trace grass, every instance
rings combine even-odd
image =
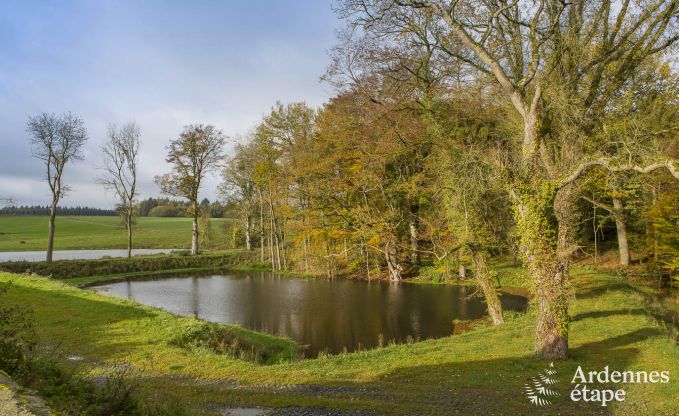
[[[90,260],[63,260],[51,262],[24,262],[26,261],[0,263],[0,270],[9,272],[26,273],[32,273],[59,279],[72,280],[88,277],[92,282],[103,280],[118,280],[135,276],[206,271],[217,271],[245,265],[256,266],[255,253],[237,249],[208,252],[197,255],[189,255],[185,252],[165,254],[134,256],[130,259],[124,258],[106,258]]]
[[[571,359],[554,364],[560,382],[555,388],[562,393],[551,406],[535,407],[524,397],[524,384],[549,364],[532,358],[532,351],[535,317],[530,313],[514,317],[501,327],[486,327],[454,336],[406,345],[393,345],[375,350],[265,366],[215,353],[205,348],[188,348],[177,345],[176,336],[201,322],[128,301],[106,297],[56,281],[38,277],[0,273],[0,282],[13,281],[14,285],[7,296],[10,301],[28,305],[33,308],[41,343],[58,348],[63,354],[84,356],[94,371],[104,371],[114,362],[127,361],[144,374],[140,381],[147,392],[162,391],[196,408],[214,411],[233,406],[307,406],[375,410],[382,414],[601,414],[638,415],[679,414],[679,384],[674,373],[679,357],[679,349],[663,329],[645,314],[643,300],[646,290],[639,290],[619,278],[583,270],[574,272],[575,297],[572,307],[573,320],[570,333]],[[570,380],[579,364],[586,370],[601,370],[607,365],[613,370],[670,370],[672,379],[668,384],[630,384],[617,387],[626,389],[626,401],[605,407],[577,404],[568,399]]]
[[[120,218],[111,216],[58,216],[56,219],[55,250],[92,249],[121,249],[127,247],[127,235],[125,229],[120,226]],[[139,217],[133,235],[133,248],[166,249],[190,249],[191,229],[191,218],[173,218]],[[0,216],[0,251],[34,251],[46,249],[48,216]],[[209,248],[214,249],[225,248],[226,239],[221,225],[230,219],[212,218],[211,223],[215,237]]]

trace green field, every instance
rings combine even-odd
[[[121,249],[127,247],[127,234],[118,217],[57,216],[54,246],[55,250],[94,249]],[[191,218],[173,218],[139,217],[134,229],[133,248],[156,248],[189,249],[191,240]],[[22,251],[45,250],[47,243],[48,216],[0,216],[0,251]],[[226,240],[222,225],[229,219],[211,219],[213,238],[209,248],[214,249],[224,248]]]
[[[649,318],[643,299],[648,293],[645,288],[633,286],[618,278],[581,270],[575,277],[576,294],[572,309],[571,359],[555,363],[556,376],[561,382],[554,387],[561,393],[550,406],[538,407],[530,404],[524,394],[524,384],[550,363],[532,359],[535,318],[533,313],[509,317],[508,322],[498,327],[486,327],[459,335],[405,345],[393,345],[374,350],[273,365],[259,365],[200,349],[183,349],[172,344],[172,338],[198,322],[128,301],[109,298],[46,278],[0,273],[0,282],[14,281],[14,285],[7,294],[9,301],[29,306],[33,309],[41,344],[57,348],[60,354],[83,356],[95,371],[107,371],[111,364],[122,361],[131,364],[141,372],[140,383],[150,393],[163,392],[197,409],[210,409],[215,415],[225,408],[241,406],[339,408],[360,409],[388,415],[465,414],[560,414],[565,415],[588,414],[643,415],[679,414],[679,383],[675,374],[679,360],[679,349],[664,328]],[[577,404],[569,400],[570,379],[579,365],[588,370],[601,370],[607,365],[616,370],[671,370],[671,382],[666,384],[625,384],[626,401],[605,407]]]

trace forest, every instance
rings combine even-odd
[[[616,243],[620,268],[643,264],[649,276],[671,276],[679,266],[679,164],[677,77],[672,58],[677,2],[658,2],[641,9],[625,1],[621,10],[614,10],[609,2],[479,3],[478,7],[443,2],[346,0],[339,3],[337,12],[348,22],[324,79],[336,87],[337,93],[324,108],[311,108],[303,103],[276,104],[242,142],[224,170],[223,192],[240,206],[240,221],[248,249],[257,249],[274,270],[298,270],[330,276],[357,275],[396,281],[421,274],[440,279],[463,276],[469,268],[483,292],[494,323],[504,322],[489,263],[492,256],[507,255],[523,258],[539,303],[536,354],[549,358],[563,358],[567,355],[569,268],[574,259],[595,258],[611,239]]]

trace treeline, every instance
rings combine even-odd
[[[347,22],[325,78],[337,88],[337,95],[319,111],[302,104],[276,105],[238,149],[225,171],[225,192],[240,204],[246,247],[255,244],[274,269],[296,269],[331,275],[342,273],[385,274],[392,280],[423,273],[466,274],[467,265],[483,293],[494,324],[504,322],[488,257],[500,253],[519,253],[534,291],[537,308],[535,353],[544,359],[567,358],[570,296],[570,266],[576,258],[595,254],[603,230],[614,222],[623,266],[631,244],[637,259],[670,271],[679,269],[679,185],[679,140],[679,79],[671,63],[676,3],[664,1],[614,9],[609,2],[474,3],[474,7],[462,7],[455,2],[342,0],[335,9]]]
[[[135,211],[135,216],[146,217],[185,217],[190,215],[187,211],[189,207],[189,202],[167,198],[148,198],[136,204]],[[75,207],[63,207],[57,206],[56,211],[57,215],[74,216],[113,216],[120,215],[114,210],[79,206]],[[26,205],[19,206],[0,207],[0,215],[37,215],[42,216],[50,214],[50,207],[37,205],[30,206]],[[212,218],[222,218],[229,207],[218,201],[211,202],[206,197],[200,203],[202,210],[209,210]]]
[[[269,262],[274,269],[290,269],[325,275],[359,275],[376,278],[385,275],[394,280],[420,274],[439,281],[465,275],[469,268],[490,273],[485,265],[488,256],[503,255],[520,258],[520,235],[507,191],[498,180],[499,172],[482,160],[497,142],[505,140],[508,119],[502,109],[490,99],[470,90],[438,102],[426,111],[413,102],[377,103],[356,89],[339,95],[322,109],[313,109],[302,103],[277,104],[235,153],[223,173],[222,191],[238,208],[243,247],[259,249],[261,260]],[[573,214],[579,221],[574,228],[574,257],[597,262],[605,249],[617,249],[616,260],[622,268],[636,262],[670,271],[679,269],[679,183],[664,170],[648,175],[599,171],[582,180],[574,197]],[[668,155],[679,155],[677,141],[667,134],[664,147]],[[535,229],[536,238],[550,230]],[[663,98],[668,99],[674,94],[668,91]]]
[[[143,217],[181,217],[190,216],[190,205],[188,201],[184,201],[167,198],[148,198],[139,202],[136,207],[136,215]],[[209,211],[211,218],[223,218],[227,210],[227,206],[219,201],[210,202],[206,197],[200,203],[200,209],[203,211]]]
[[[78,207],[57,207],[56,211],[58,215],[75,216],[112,216],[117,215],[115,210],[76,206]],[[34,206],[21,205],[23,206],[12,206],[0,208],[0,215],[40,215],[42,216],[50,214],[50,207],[48,206],[32,205]]]

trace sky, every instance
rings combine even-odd
[[[113,207],[115,198],[95,182],[102,165],[101,150],[109,124],[135,121],[141,128],[143,142],[139,165],[140,197],[144,198],[161,195],[152,178],[171,169],[165,161],[165,146],[189,124],[214,124],[231,138],[225,151],[228,155],[233,142],[253,128],[279,99],[282,103],[301,101],[313,106],[322,105],[334,93],[331,86],[319,80],[329,63],[328,52],[336,42],[336,32],[342,24],[332,12],[332,0],[156,0],[76,0],[64,1],[2,0],[0,4],[0,198],[13,197],[19,205],[48,204],[51,198],[41,162],[32,158],[26,124],[28,117],[44,112],[55,113],[74,112],[85,121],[89,137],[82,161],[75,161],[65,169],[64,178],[72,191],[59,204],[67,206]],[[216,175],[206,180],[201,196],[214,200],[219,179]]]

